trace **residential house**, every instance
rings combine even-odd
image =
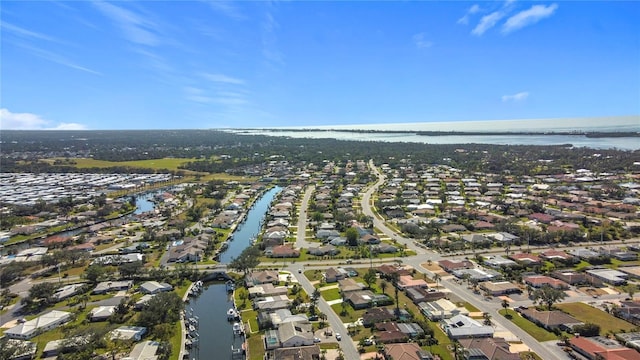
[[[319,360],[321,357],[321,351],[320,347],[314,344],[310,346],[302,346],[291,348],[278,348],[271,351],[271,355],[269,355],[268,359],[279,360],[279,359],[286,360]]]
[[[291,305],[291,300],[285,295],[281,295],[279,296],[272,296],[256,299],[254,300],[253,305],[254,310],[263,311],[273,311],[281,309],[289,308]]]
[[[484,264],[493,268],[497,268],[508,267],[513,266],[518,264],[515,261],[508,259],[500,255],[496,255],[494,256],[489,256],[485,258],[483,262]]]
[[[544,286],[549,286],[556,289],[560,289],[564,290],[569,288],[568,284],[561,280],[543,275],[534,275],[532,276],[528,276],[523,279],[524,283],[531,286],[535,288],[540,288]]]
[[[349,303],[354,309],[362,309],[367,308],[373,306],[382,306],[392,304],[393,300],[388,296],[384,294],[375,294],[369,290],[362,290],[360,291],[354,291],[350,292],[345,295],[345,301]]]
[[[125,281],[112,281],[102,282],[98,283],[94,289],[93,288],[92,294],[103,294],[116,291],[125,291],[130,289],[133,285],[133,280],[127,280]]]
[[[123,360],[156,360],[159,358],[156,354],[160,345],[160,343],[156,341],[145,341],[135,345],[134,347],[127,357],[120,358]]]
[[[577,272],[570,270],[557,270],[550,274],[554,277],[567,283],[568,284],[573,285],[585,283],[587,282],[585,273]]]
[[[626,284],[628,278],[628,274],[617,270],[607,269],[595,269],[591,270],[587,270],[586,273],[587,280],[592,283],[598,285],[602,283],[602,282],[617,286]]]
[[[472,338],[493,337],[494,329],[492,326],[484,325],[476,320],[465,315],[459,314],[447,319],[442,320],[441,325],[443,329],[450,339],[455,339]]]
[[[424,350],[418,345],[415,343],[398,343],[394,344],[385,344],[384,349],[384,353],[385,359],[410,360],[431,360],[435,359],[432,354]]]
[[[590,360],[640,360],[640,353],[636,350],[625,347],[616,341],[615,340],[600,336],[594,337],[588,337],[576,336],[569,340],[570,347],[575,351]]]
[[[11,339],[17,339],[28,340],[41,333],[58,327],[71,320],[73,313],[55,310],[52,310],[31,320],[25,322],[17,325],[4,331],[5,336]]]
[[[166,292],[171,291],[173,290],[173,286],[169,284],[165,283],[161,283],[156,281],[148,281],[140,285],[140,291],[144,294],[156,294],[162,292]]]
[[[428,288],[428,286],[427,282],[423,279],[416,279],[412,277],[414,276],[409,275],[405,275],[399,277],[397,284],[398,289],[403,290],[403,291],[410,288]]]
[[[290,347],[309,346],[314,345],[314,337],[312,325],[307,323],[291,322],[281,323],[277,330],[278,334],[278,338],[282,347],[286,348]]]
[[[381,278],[389,279],[397,273],[398,276],[402,276],[411,275],[412,271],[408,268],[393,264],[382,264],[376,269],[380,274]]]
[[[259,271],[253,271],[249,273],[245,276],[245,284],[249,287],[262,284],[271,283],[275,285],[279,283],[279,275],[278,271],[272,270],[261,270]]]
[[[335,247],[334,245],[329,244],[321,246],[309,248],[307,251],[308,254],[316,256],[334,256],[339,254],[340,250]]]
[[[99,306],[97,307],[92,309],[89,314],[88,316],[91,321],[105,321],[115,313],[116,306]]]
[[[398,326],[396,322],[385,322],[375,324],[376,332],[376,341],[379,343],[391,343],[404,342],[408,341],[410,337],[406,334],[401,331]]]
[[[274,286],[273,283],[264,283],[247,288],[249,298],[252,299],[257,297],[261,297],[283,295],[288,295],[288,288],[285,286]]]
[[[461,260],[451,260],[445,259],[447,260],[440,260],[438,263],[440,267],[448,273],[452,273],[457,270],[466,269],[471,269],[475,268],[475,264],[467,259]]]
[[[523,317],[538,325],[550,331],[558,330],[571,332],[573,327],[577,325],[582,325],[583,323],[571,316],[561,311],[556,310],[550,311],[538,311],[536,308],[518,309]]]
[[[112,339],[140,341],[147,332],[147,327],[127,326],[121,326],[111,331],[110,335]]]
[[[406,291],[406,295],[416,304],[423,302],[434,301],[445,297],[446,295],[445,293],[431,289],[428,290],[423,288],[407,288]]]
[[[346,277],[346,273],[341,272],[336,269],[332,267],[330,267],[325,271],[324,275],[324,279],[326,283],[331,283],[336,282],[345,278]]]
[[[510,259],[527,266],[540,264],[541,263],[541,259],[537,256],[529,253],[518,253],[520,254],[515,254],[508,256],[509,258]]]
[[[300,251],[288,245],[279,245],[265,250],[265,255],[272,258],[296,258],[300,256]]]
[[[554,260],[567,261],[571,261],[573,260],[573,256],[561,250],[547,250],[539,255],[540,258],[551,261]]]
[[[343,296],[346,294],[350,292],[363,290],[366,286],[364,284],[358,283],[353,279],[349,278],[345,279],[338,280],[338,285],[340,292]]]
[[[459,341],[462,346],[469,351],[470,355],[467,360],[475,359],[500,360],[519,360],[520,358],[519,353],[510,353],[510,345],[504,338],[496,337],[491,338],[479,338],[481,339],[472,338],[460,339]],[[479,353],[484,357],[478,357],[480,356],[472,357],[475,349]]]
[[[382,307],[377,307],[375,308],[371,308],[366,310],[362,316],[363,320],[363,326],[370,327],[374,324],[394,320],[396,320],[397,317],[395,313],[395,309],[393,309]]]
[[[497,296],[510,294],[517,293],[521,293],[522,291],[517,285],[511,282],[507,281],[495,282],[486,281],[479,283],[480,289],[493,296]]]
[[[429,319],[433,321],[447,319],[460,314],[467,315],[470,313],[463,307],[459,307],[455,304],[449,300],[443,298],[435,301],[425,302],[419,303],[418,306],[423,314]]]

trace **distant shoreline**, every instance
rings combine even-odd
[[[422,131],[400,130],[382,130],[360,129],[327,129],[311,128],[307,129],[265,128],[245,128],[241,129],[231,129],[240,133],[252,131],[275,132],[330,132],[388,134],[412,134],[422,136],[515,136],[538,136],[542,135],[555,136],[583,136],[589,138],[612,138],[635,137],[640,137],[640,132],[626,131],[617,132],[587,131],[580,130],[574,131]]]

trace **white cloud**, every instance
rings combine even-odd
[[[87,126],[83,124],[75,123],[61,123],[56,126],[52,128],[48,128],[48,130],[86,130]]]
[[[127,40],[131,42],[148,46],[157,46],[160,42],[157,32],[157,26],[150,21],[124,8],[116,6],[112,4],[100,1],[93,3],[102,13],[113,21],[121,30]]]
[[[0,24],[2,28],[14,34],[18,35],[22,37],[32,38],[49,41],[57,41],[57,40],[47,35],[39,33],[34,31],[28,30],[18,26],[10,24],[4,21]]]
[[[85,125],[76,123],[62,123],[51,125],[51,121],[44,119],[38,115],[30,113],[14,113],[3,107],[0,111],[0,129],[9,130],[78,130],[88,129]]]
[[[504,24],[501,31],[505,34],[536,23],[545,18],[552,16],[559,6],[555,3],[548,6],[542,5],[535,5],[528,9],[520,12],[510,17]]]
[[[433,42],[425,39],[425,33],[418,33],[413,36],[413,40],[417,48],[428,48],[432,46],[433,46]]]
[[[505,102],[518,102],[523,101],[528,98],[529,94],[529,92],[520,92],[515,94],[509,95],[503,95],[502,97],[502,101]]]
[[[44,59],[67,67],[96,75],[104,75],[99,72],[89,68],[79,65],[63,56],[59,54],[55,53],[35,47],[24,44],[15,44],[29,51],[34,55]]]
[[[240,11],[231,1],[215,0],[213,1],[209,1],[207,2],[212,9],[225,15],[226,16],[235,20],[242,20],[247,19]]]
[[[473,35],[480,36],[493,27],[504,17],[506,16],[506,12],[499,10],[501,11],[496,11],[482,17],[480,21],[475,28],[471,32]]]
[[[457,20],[457,23],[460,24],[467,25],[469,21],[470,16],[474,14],[479,12],[481,9],[479,5],[475,4],[474,3],[467,11],[464,16]]]
[[[213,82],[224,83],[228,84],[241,85],[245,84],[245,81],[241,79],[221,74],[203,73],[202,76],[206,79]]]

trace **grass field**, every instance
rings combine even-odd
[[[161,169],[178,170],[178,166],[188,162],[197,160],[193,158],[168,158],[119,162],[111,161],[106,161],[87,158],[79,158],[72,161],[75,161],[75,167],[80,168],[105,168],[121,166],[125,166],[141,168],[146,168],[158,170]],[[50,159],[50,161],[54,161],[57,159]]]
[[[600,326],[600,334],[604,335],[611,331],[616,333],[621,331],[628,332],[637,328],[633,324],[618,318],[603,311],[590,306],[584,303],[577,302],[575,303],[569,303],[557,304],[554,306],[579,320],[586,323],[587,322],[596,324]]]
[[[511,316],[509,320],[525,331],[530,335],[540,342],[545,341],[556,340],[559,338],[553,333],[548,331],[543,328],[538,326],[532,322],[524,318],[519,314],[515,311],[511,309],[503,309],[498,312],[502,315],[506,317],[507,314]]]

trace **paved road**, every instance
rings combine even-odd
[[[306,241],[306,237],[307,215],[308,204],[315,190],[315,186],[311,185],[306,188],[300,207],[297,226],[296,245],[297,248],[309,248],[318,245],[312,245],[310,242]]]
[[[334,333],[340,333],[342,336],[342,341],[337,341],[344,355],[345,359],[359,359],[360,355],[355,344],[347,334],[348,334],[347,330],[339,317],[321,296],[318,302],[318,307],[322,313],[327,314],[327,320]],[[302,264],[291,264],[288,268],[296,278],[298,282],[309,295],[313,294],[315,289],[309,280],[302,274],[298,273],[298,270],[302,270]]]

